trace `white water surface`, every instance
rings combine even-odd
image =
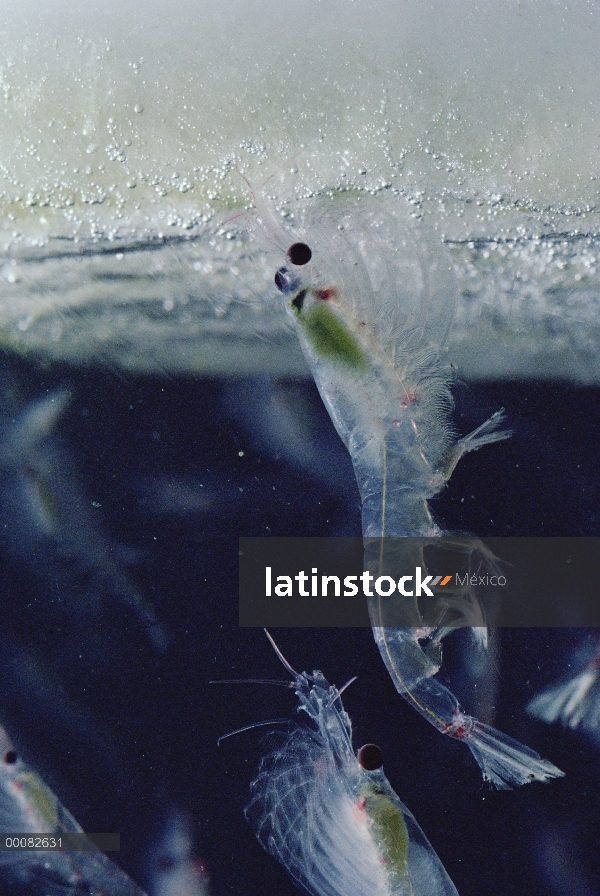
[[[599,289],[600,82],[598,2],[425,2],[421,0],[233,0],[229,3],[183,0],[174,6],[158,2],[68,4],[61,0],[0,1],[0,338],[6,346],[30,354],[81,363],[102,361],[131,369],[228,374],[269,372],[278,375],[306,375],[258,247],[248,240],[243,218],[222,226],[252,200],[239,172],[257,187],[268,178],[274,204],[285,206],[297,194],[316,207],[338,193],[388,202],[401,193],[446,245],[455,267],[461,297],[449,353],[465,377],[558,377],[586,383],[598,381]]]

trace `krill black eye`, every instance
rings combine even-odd
[[[297,266],[302,266],[307,264],[311,260],[312,252],[309,246],[304,243],[294,243],[287,251],[287,257],[291,263]]]
[[[281,267],[276,273],[274,277],[275,284],[280,291],[285,294],[293,291],[298,286],[298,280],[293,274],[284,267]]]
[[[382,767],[383,763],[383,755],[381,750],[377,745],[371,744],[367,744],[359,749],[357,758],[360,766],[367,771],[373,771]]]
[[[5,753],[3,758],[5,763],[11,765],[16,763],[17,759],[17,755],[16,751],[9,749]]]

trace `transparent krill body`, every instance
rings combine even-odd
[[[457,892],[438,857],[413,816],[395,793],[384,774],[381,750],[373,744],[365,745],[355,754],[352,744],[351,721],[343,707],[339,690],[328,682],[320,671],[299,674],[293,670],[272,642],[282,662],[293,677],[291,684],[299,700],[298,711],[306,715],[305,722],[295,727],[278,748],[262,759],[258,776],[252,784],[252,799],[245,813],[263,847],[284,865],[291,876],[313,896],[456,896]]]
[[[277,247],[286,246],[274,273],[275,285],[281,293],[315,381],[337,431],[349,451],[360,492],[367,567],[373,571],[387,569],[390,539],[395,540],[395,562],[404,569],[426,568],[422,545],[414,539],[434,540],[493,563],[477,540],[443,534],[434,521],[428,502],[445,487],[462,455],[507,438],[502,409],[464,438],[455,439],[450,422],[452,404],[450,368],[443,360],[443,344],[454,314],[454,285],[449,263],[440,242],[416,227],[404,202],[399,199],[392,204],[363,203],[314,218],[297,214],[293,227],[282,224],[264,203],[258,205],[257,218]],[[511,738],[465,714],[451,691],[435,678],[442,662],[442,640],[450,631],[442,616],[436,625],[426,624],[416,603],[406,604],[406,622],[396,625],[387,624],[377,594],[368,602],[375,639],[398,692],[442,733],[467,743],[487,780],[502,789],[563,774],[554,765]],[[473,588],[445,592],[454,614],[472,628],[479,645],[486,645],[486,623]]]
[[[4,879],[19,885],[24,892],[42,892],[47,896],[69,896],[82,893],[91,896],[145,896],[144,892],[116,865],[90,844],[88,849],[69,850],[53,849],[15,849],[0,851],[0,865]],[[83,834],[82,828],[35,771],[21,759],[4,729],[0,725],[0,832],[12,834],[18,833],[36,840],[32,835],[40,835],[39,840],[57,843],[64,834]]]

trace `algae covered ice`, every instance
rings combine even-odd
[[[182,0],[172,12],[157,2],[125,7],[112,0],[75,7],[60,0],[27,0],[1,18],[0,112],[0,331],[3,343],[31,356],[81,363],[103,363],[139,371],[217,375],[273,373],[278,376],[308,376],[300,354],[285,328],[282,309],[268,298],[269,272],[237,226],[225,224],[246,202],[246,190],[235,168],[257,185],[276,172],[293,170],[293,190],[272,178],[270,188],[284,214],[293,192],[309,199],[316,213],[331,194],[354,197],[404,194],[447,244],[458,271],[461,299],[450,348],[464,375],[480,378],[511,376],[597,381],[598,283],[596,124],[598,117],[595,3],[565,9],[558,4],[508,2],[501,9],[464,0],[425,14],[419,0],[403,4],[308,0],[283,6],[239,0],[222,9],[209,1]],[[282,24],[293,37],[293,47],[280,39]]]

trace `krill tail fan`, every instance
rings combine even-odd
[[[600,669],[594,660],[572,678],[564,682],[550,686],[531,700],[527,707],[527,712],[532,716],[547,723],[559,721],[564,725],[574,729],[580,727],[592,731],[600,726]]]
[[[541,782],[564,776],[563,772],[549,761],[541,758],[538,753],[516,740],[493,728],[476,721],[464,739],[482,770],[484,778],[498,789],[509,789],[536,781]]]

